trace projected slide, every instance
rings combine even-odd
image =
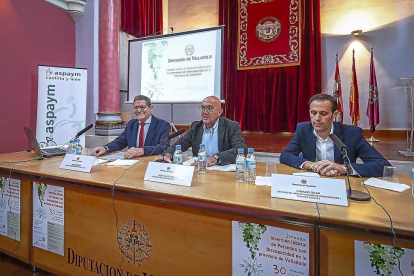
[[[221,65],[222,53],[221,28],[211,30],[191,32],[181,34],[160,36],[142,40],[130,41],[129,97],[131,101],[135,95],[141,94],[149,96],[153,102],[198,102],[210,95],[221,96]]]

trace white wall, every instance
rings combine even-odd
[[[99,57],[98,52],[98,27],[99,5],[99,0],[88,0],[83,14],[76,24],[76,67],[87,68],[88,71],[87,96],[86,126],[96,121],[96,114],[98,111],[99,89],[99,68],[98,61]]]
[[[332,94],[335,65],[335,53],[339,53],[339,67],[341,76],[345,117],[344,123],[352,123],[349,114],[349,100],[350,80],[352,61],[352,50],[355,49],[356,69],[358,80],[361,119],[357,125],[364,124],[365,128],[369,128],[366,113],[368,97],[370,50],[372,44],[374,48],[374,59],[378,85],[380,109],[380,123],[376,129],[407,129],[407,104],[405,91],[401,89],[390,89],[399,77],[414,77],[414,0],[391,1],[381,0],[349,0],[345,1],[333,0],[321,0],[322,61],[323,71],[323,92]],[[362,28],[362,34],[354,38],[349,32]]]

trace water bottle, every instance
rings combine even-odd
[[[76,139],[75,142],[76,147],[75,149],[75,153],[79,155],[82,155],[82,145],[80,143],[80,139]]]
[[[70,154],[75,154],[74,141],[75,140],[70,140],[70,144],[69,144],[67,153]]]
[[[255,183],[256,175],[256,162],[254,154],[254,149],[252,148],[248,148],[248,153],[246,159],[246,182],[253,183],[253,184]]]
[[[414,167],[413,165],[412,172],[412,194],[414,197]]]
[[[174,164],[179,164],[180,166],[183,162],[183,158],[181,149],[181,145],[176,145],[176,151],[175,149],[173,160],[174,158]]]
[[[246,165],[246,160],[244,154],[244,150],[243,148],[239,148],[238,150],[238,154],[236,158],[236,182],[244,182],[246,181],[245,177]]]
[[[207,172],[207,154],[205,149],[205,145],[204,144],[200,144],[200,148],[198,152],[198,173],[201,174],[206,174]]]

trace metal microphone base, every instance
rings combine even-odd
[[[352,190],[348,189],[347,193],[347,197],[349,200],[360,201],[370,201],[371,197],[370,195],[369,195],[365,192],[358,191],[356,190]]]

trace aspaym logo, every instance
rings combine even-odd
[[[47,77],[52,75],[53,73],[53,72],[49,67],[46,71],[46,75]]]
[[[51,68],[47,68],[45,72],[46,78],[47,79],[67,80],[79,80],[80,77],[82,77],[82,73],[78,72],[76,72],[64,71],[65,68],[62,68],[62,70],[52,71]]]

